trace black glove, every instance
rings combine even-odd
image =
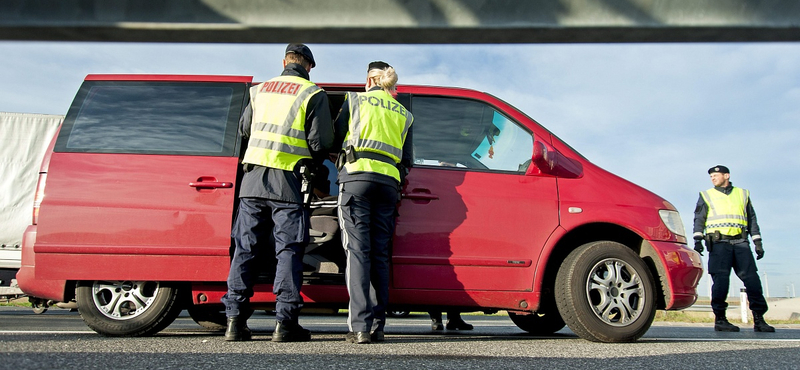
[[[410,171],[409,170],[406,166],[401,163],[397,165],[397,167],[399,172],[400,182],[400,188],[403,188],[405,184],[405,180]]]
[[[397,200],[399,203],[400,199],[401,201],[403,188],[405,187],[406,182],[406,178],[409,173],[409,168],[408,168],[404,165],[402,163],[398,163],[397,166],[399,172],[400,182],[397,189],[398,193],[398,197]]]
[[[329,195],[330,189],[330,182],[328,179],[330,170],[323,164],[315,164],[313,168],[313,175],[311,179],[311,187],[324,196]]]
[[[695,240],[695,243],[694,250],[700,254],[702,257],[703,255],[704,248],[701,241],[701,240]]]
[[[762,241],[760,239],[758,240],[754,240],[755,248],[755,250],[757,257],[756,259],[759,260],[764,257],[764,250],[762,245]]]

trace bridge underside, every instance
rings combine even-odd
[[[423,44],[538,43],[695,42],[800,41],[800,2],[792,0],[517,0],[167,0],[5,0],[0,3],[0,40],[57,41],[199,42],[208,43],[281,43],[285,42],[386,44],[391,43]]]

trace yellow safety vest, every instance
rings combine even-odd
[[[746,205],[749,198],[749,191],[739,188],[734,187],[728,195],[712,188],[700,193],[702,197],[708,206],[708,211],[706,221],[706,233],[709,234],[718,231],[723,235],[732,236],[742,234],[748,225],[746,214]]]
[[[395,165],[402,159],[402,149],[409,129],[413,121],[413,116],[388,93],[382,90],[376,90],[363,93],[348,93],[347,96],[350,112],[349,130],[344,143],[344,147],[351,146],[358,152],[372,152],[385,156],[394,161],[394,165],[387,162],[369,158],[360,158],[352,163],[345,163],[344,168],[351,174],[361,172],[371,172],[386,175],[400,181],[399,171]]]
[[[306,120],[306,107],[311,97],[322,90],[312,82],[300,77],[292,76],[280,76],[253,87],[250,92],[250,102],[253,114],[250,137],[243,162],[279,169],[291,171],[300,159],[311,157],[306,138],[305,126]]]

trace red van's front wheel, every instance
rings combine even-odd
[[[631,249],[619,243],[608,241],[599,241],[585,244],[573,251],[562,264],[556,278],[556,297],[558,310],[570,329],[584,339],[599,342],[629,342],[634,341],[646,333],[653,321],[656,309],[654,280],[644,261]]]
[[[76,290],[76,297],[79,312],[85,323],[98,333],[109,336],[144,336],[156,333],[165,328],[173,322],[180,312],[182,308],[179,301],[179,288],[173,283],[137,281],[92,281],[79,283]]]

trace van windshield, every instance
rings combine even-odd
[[[552,137],[560,142],[586,161],[590,161],[586,157],[565,141],[560,138],[546,127],[536,120],[535,120],[526,113],[505,101],[491,94],[487,93],[487,94],[500,101],[501,101],[516,111],[529,119],[530,121],[535,122],[542,128],[548,132]]]

